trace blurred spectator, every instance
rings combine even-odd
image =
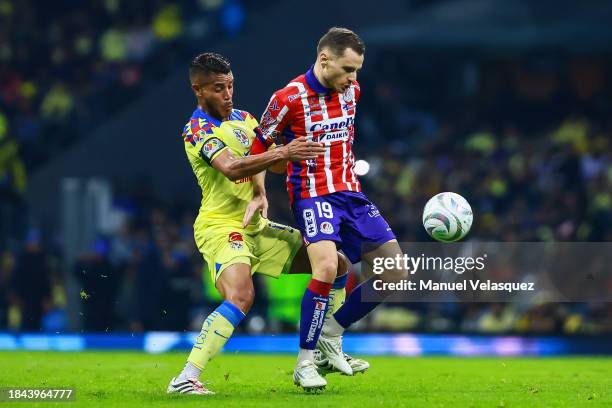
[[[17,258],[13,275],[13,291],[15,312],[19,314],[19,318],[13,317],[19,322],[15,322],[17,328],[26,331],[39,331],[41,327],[41,320],[46,308],[52,301],[51,277],[52,267],[50,256],[42,246],[40,233],[35,230],[31,230],[26,237],[24,250]]]
[[[74,268],[74,274],[78,279],[80,290],[82,320],[84,329],[92,331],[107,331],[115,326],[116,322],[115,313],[115,301],[117,297],[117,291],[121,277],[118,270],[113,267],[109,260],[109,242],[103,238],[97,238],[90,253],[82,255],[76,262]]]
[[[15,240],[21,237],[21,232],[23,220],[23,196],[26,186],[26,172],[25,167],[19,155],[19,146],[17,141],[11,139],[7,134],[2,131],[0,122],[0,249],[5,248],[11,239]]]

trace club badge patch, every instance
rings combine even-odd
[[[332,224],[329,222],[325,221],[320,224],[320,231],[325,234],[333,234],[334,230]]]
[[[349,87],[343,94],[343,100],[348,103],[354,100],[354,91],[352,87]]]
[[[217,152],[226,147],[226,146],[219,138],[214,137],[207,140],[202,147],[200,151],[200,155],[203,159],[209,163],[211,162]]]

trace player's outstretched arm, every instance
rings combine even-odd
[[[243,228],[250,224],[252,218],[256,213],[257,211],[261,211],[261,216],[264,218],[268,218],[267,212],[268,210],[268,204],[265,187],[265,177],[266,171],[258,173],[252,177],[253,197],[247,206],[243,219]]]
[[[266,169],[274,164],[285,161],[294,161],[311,160],[324,153],[326,149],[323,144],[315,142],[309,141],[304,137],[300,137],[288,144],[266,152],[259,154],[242,157],[237,157],[227,148],[212,160],[212,166],[221,172],[229,179],[233,181],[252,176]]]

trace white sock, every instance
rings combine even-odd
[[[180,380],[185,380],[193,378],[198,379],[199,379],[202,370],[201,370],[196,366],[190,362],[189,361],[185,364],[184,368],[180,374],[178,378]]]
[[[323,324],[322,330],[322,334],[328,337],[333,337],[342,336],[346,329],[339,324],[333,315]]]
[[[303,361],[305,360],[309,360],[310,362],[314,362],[314,355],[313,350],[306,349],[300,348],[297,360],[298,364]]]

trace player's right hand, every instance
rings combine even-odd
[[[285,159],[289,161],[299,161],[315,159],[320,155],[325,153],[326,149],[322,143],[314,142],[308,139],[304,136],[295,139],[283,147],[286,151],[286,155]]]

